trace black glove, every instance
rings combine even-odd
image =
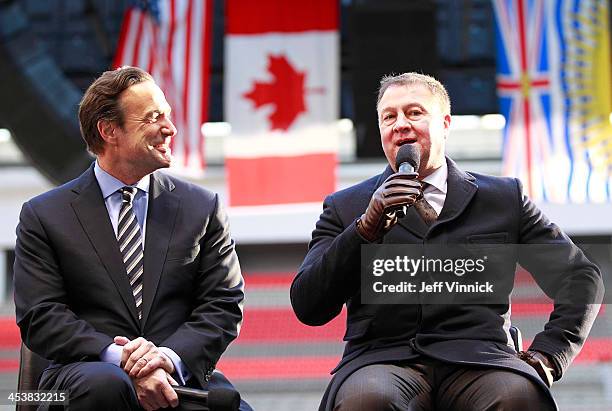
[[[527,351],[522,351],[518,352],[519,358],[524,361],[535,369],[539,375],[549,388],[555,379],[556,372],[554,366],[547,356],[541,352],[529,350]]]
[[[395,173],[388,177],[382,185],[375,191],[365,212],[357,221],[357,228],[359,233],[366,239],[371,242],[378,240],[391,229],[391,227],[397,223],[398,218],[396,214],[397,211],[413,204],[422,196],[421,184],[417,179],[417,173]]]

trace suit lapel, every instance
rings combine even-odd
[[[414,207],[408,207],[406,214],[406,216],[398,220],[398,224],[419,238],[424,238],[430,228],[420,216]]]
[[[451,159],[447,157],[448,172],[447,183],[447,193],[443,208],[437,220],[430,226],[426,224],[413,207],[409,208],[406,216],[398,221],[400,225],[413,234],[420,238],[425,238],[429,231],[439,225],[450,221],[458,217],[465,209],[473,197],[477,190],[474,177],[460,170],[455,163]]]
[[[119,248],[100,189],[94,174],[92,165],[79,179],[78,183],[73,190],[80,195],[70,203],[82,227],[92,244],[106,270],[111,278],[136,324],[138,323],[136,307],[127,276],[126,269]]]
[[[447,195],[439,217],[432,227],[448,222],[458,217],[465,209],[475,194],[478,187],[475,182],[475,178],[467,173],[459,169],[455,162],[447,157],[448,170],[447,185]]]
[[[174,185],[168,177],[160,173],[153,173],[151,177],[147,218],[144,258],[143,299],[143,312],[142,325],[143,329],[149,315],[163,270],[168,248],[173,231],[176,217],[180,202],[180,198],[172,192]]]

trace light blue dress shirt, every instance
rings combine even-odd
[[[96,160],[94,167],[94,173],[100,187],[108,213],[110,221],[113,227],[115,235],[117,235],[118,218],[121,207],[122,196],[119,190],[126,185],[102,169]],[[133,208],[140,228],[143,241],[145,247],[146,219],[148,208],[148,196],[150,180],[150,176],[148,174],[135,184],[133,186],[138,189],[133,202]],[[160,351],[167,355],[171,360],[175,369],[173,376],[181,385],[185,385],[185,381],[191,377],[191,374],[183,364],[179,356],[171,349],[167,347],[158,347]],[[120,367],[122,347],[114,343],[112,343],[102,351],[100,356],[102,361],[112,363]]]

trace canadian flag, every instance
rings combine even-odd
[[[226,4],[225,87],[225,118],[231,124],[232,135],[225,143],[225,161],[230,205],[234,206],[318,202],[336,189],[338,96],[339,67],[338,12],[338,0],[316,0],[305,2],[296,2],[281,0],[227,0]]]

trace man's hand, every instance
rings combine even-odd
[[[365,212],[359,219],[357,223],[357,228],[360,234],[369,241],[373,242],[379,239],[391,229],[397,222],[396,212],[403,207],[413,205],[422,194],[421,186],[416,173],[395,173],[388,177],[382,185],[375,191]]]
[[[141,337],[135,339],[131,341],[125,337],[117,336],[114,340],[115,344],[123,346],[121,365],[131,378],[139,378],[147,375],[157,369],[160,368],[170,374],[174,373],[174,365],[168,356],[162,352],[151,342]]]
[[[536,370],[538,374],[550,389],[554,380],[555,369],[552,363],[546,355],[537,351],[529,350],[527,351],[520,351],[518,354],[520,359],[521,359],[531,366]]]
[[[178,397],[171,385],[178,385],[176,381],[166,372],[163,369],[159,368],[145,376],[140,378],[132,378],[140,405],[147,411],[170,407],[174,408],[178,406],[179,402]]]

